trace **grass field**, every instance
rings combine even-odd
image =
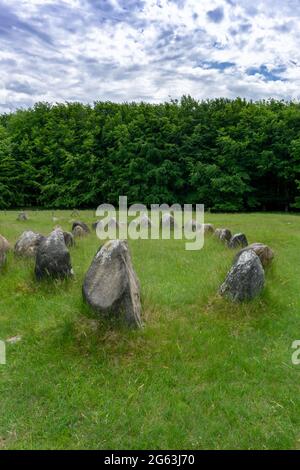
[[[270,245],[277,253],[273,264],[266,274],[266,286],[262,296],[251,303],[236,306],[216,295],[218,288],[231,264],[234,253],[213,238],[207,238],[202,251],[184,251],[184,241],[156,241],[140,240],[130,242],[133,263],[141,283],[144,327],[142,331],[130,331],[95,321],[95,317],[82,300],[81,288],[83,277],[100,243],[94,233],[70,249],[75,276],[74,280],[38,284],[33,278],[33,260],[16,259],[10,252],[7,265],[0,276],[0,340],[21,334],[22,341],[7,345],[7,365],[0,365],[0,448],[5,449],[164,449],[291,449],[300,448],[300,367],[291,364],[292,342],[300,337],[300,217],[288,214],[207,214],[205,221],[218,226],[228,226],[233,232],[244,231],[250,242],[259,241]],[[0,233],[13,243],[26,228],[48,234],[54,226],[50,211],[31,211],[29,222],[16,222],[16,212],[0,212]],[[70,231],[70,211],[57,211],[58,223]],[[92,211],[81,211],[79,218],[89,223],[95,220]]]

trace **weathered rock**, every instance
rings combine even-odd
[[[28,218],[27,214],[23,211],[19,213],[17,219],[19,221],[27,221],[28,219]]]
[[[249,244],[248,243],[246,236],[242,233],[239,233],[232,236],[228,243],[228,247],[231,248],[245,247]]]
[[[225,242],[229,242],[232,236],[231,231],[227,228],[217,228],[214,233],[216,237],[220,239],[221,241]]]
[[[72,225],[72,232],[74,235],[74,229],[79,226],[80,227],[81,227],[86,234],[89,234],[90,232],[90,230],[88,226],[84,222],[80,221],[74,221]]]
[[[5,265],[6,259],[6,254],[10,249],[10,245],[6,238],[1,235],[0,236],[0,268]]]
[[[16,255],[23,256],[34,257],[36,254],[39,245],[44,238],[42,234],[36,233],[32,231],[24,231],[16,243],[14,248],[14,252]]]
[[[78,217],[79,215],[79,211],[77,209],[73,209],[71,213],[71,217]]]
[[[75,246],[74,245],[75,243],[73,234],[70,232],[65,232],[64,230],[63,234],[66,246],[69,247]]]
[[[152,223],[150,219],[146,214],[142,214],[138,219],[134,221],[135,225],[143,229],[150,228],[152,225]]]
[[[249,249],[253,250],[260,259],[261,262],[264,268],[268,266],[272,261],[274,257],[274,251],[268,246],[264,244],[260,243],[253,243],[244,248],[238,253],[237,254],[235,259],[239,259],[237,258],[245,251],[249,250]]]
[[[193,219],[189,221],[184,225],[185,230],[192,231],[194,231],[192,232],[198,231],[202,229],[202,225],[205,225],[203,224],[202,224]]]
[[[0,235],[0,252],[5,252],[5,253],[10,250],[11,247],[8,241],[4,236]]]
[[[164,214],[163,213],[161,220],[161,224],[162,228],[166,228],[170,227],[172,229],[177,228],[178,226],[175,220],[174,216],[168,213]]]
[[[72,231],[72,233],[75,239],[76,238],[81,238],[87,236],[88,234],[81,226],[77,225]]]
[[[88,304],[97,312],[105,316],[110,316],[123,317],[127,325],[134,327],[142,327],[141,315],[140,292],[139,282],[133,268],[128,246],[126,241],[115,240],[109,241],[99,249],[85,277],[83,285],[83,295]]]
[[[70,277],[73,273],[69,252],[66,246],[63,233],[61,230],[54,230],[50,235],[42,240],[39,245],[37,251],[36,257],[35,274],[38,281],[46,277],[57,278],[63,278]]]
[[[224,282],[220,288],[220,294],[234,301],[240,301],[251,300],[260,294],[264,286],[265,277],[263,268],[260,260],[253,250],[246,250],[239,256],[228,273]]]
[[[110,217],[108,220],[104,221],[103,219],[97,222],[96,229],[98,228],[102,230],[109,228],[111,228],[115,229],[119,228],[119,224],[115,217]]]
[[[214,226],[211,224],[206,223],[202,225],[204,225],[204,233],[207,234],[213,234],[214,232]]]

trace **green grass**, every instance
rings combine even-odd
[[[6,267],[0,276],[0,340],[21,334],[22,342],[7,345],[7,365],[0,365],[0,449],[79,449],[185,449],[294,449],[300,447],[300,367],[291,364],[292,341],[300,338],[300,218],[287,214],[207,214],[206,221],[219,226],[228,226],[233,232],[244,231],[250,243],[256,241],[267,243],[275,250],[276,258],[266,277],[266,286],[262,296],[251,303],[236,306],[216,295],[218,288],[231,264],[234,253],[212,238],[207,238],[202,251],[185,251],[183,241],[131,241],[130,245],[135,268],[141,283],[144,326],[143,331],[130,331],[99,322],[82,300],[81,289],[83,277],[100,243],[94,233],[70,250],[76,277],[69,281],[37,284],[33,275],[34,261],[18,259],[10,253]],[[0,213],[0,233],[14,243],[23,230],[30,229],[46,234],[54,227],[50,211],[32,211],[28,222],[16,222],[16,212]],[[64,229],[70,229],[71,210],[55,213]],[[92,211],[82,211],[79,218],[89,223],[95,220]]]

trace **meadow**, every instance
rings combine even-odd
[[[22,337],[21,341],[7,345],[7,365],[0,365],[0,449],[300,449],[300,367],[291,364],[292,342],[300,337],[300,219],[296,214],[248,213],[244,214],[206,214],[205,222],[230,228],[233,233],[241,231],[247,235],[249,243],[262,241],[275,250],[275,259],[266,273],[266,285],[262,295],[253,301],[243,304],[234,304],[218,296],[218,289],[231,265],[235,252],[212,237],[206,237],[204,248],[199,251],[186,251],[182,240],[138,240],[129,242],[134,266],[141,283],[144,328],[136,332],[110,322],[99,321],[83,301],[81,289],[83,278],[100,243],[95,233],[77,241],[77,245],[70,250],[75,277],[71,280],[36,283],[33,275],[34,261],[15,257],[9,252],[7,264],[0,275],[0,339],[5,340],[17,335]],[[30,221],[17,222],[17,211],[1,211],[0,216],[0,233],[13,244],[26,228],[46,235],[58,223],[66,230],[71,230],[71,211],[58,211],[54,214],[59,220],[53,223],[51,211],[28,211]],[[92,211],[80,211],[79,219],[90,224],[96,220]]]

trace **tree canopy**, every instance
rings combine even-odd
[[[55,208],[96,207],[103,202],[117,204],[119,195],[127,195],[129,203],[141,202],[149,205],[153,203],[203,203],[208,210],[217,211],[283,210],[300,207],[300,103],[273,100],[257,102],[251,102],[238,98],[234,100],[222,99],[198,101],[189,96],[185,96],[180,99],[160,104],[97,102],[92,105],[77,103],[54,104],[38,103],[32,108],[0,116],[0,208],[31,207]]]

